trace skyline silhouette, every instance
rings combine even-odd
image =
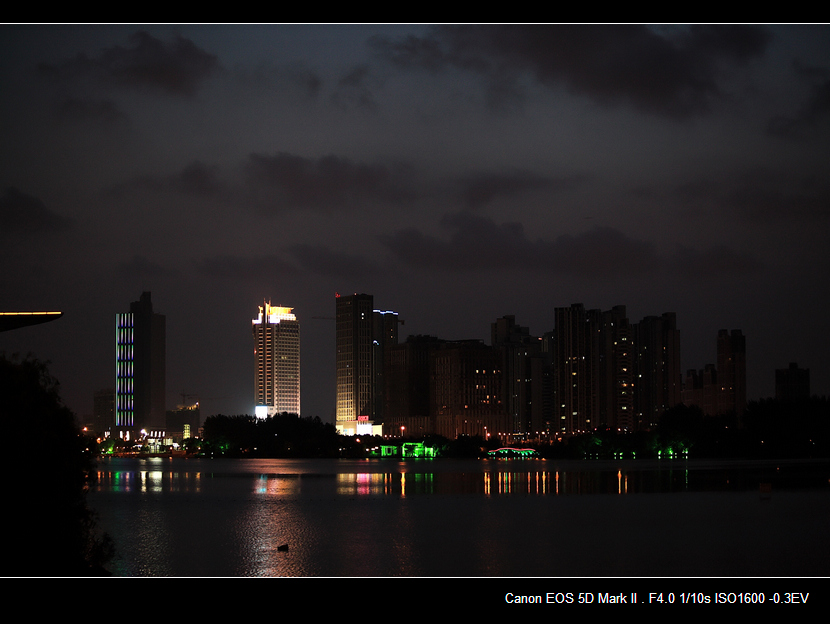
[[[576,303],[605,310],[624,304],[631,319],[674,311],[680,332],[682,372],[715,362],[718,329],[740,329],[747,340],[747,399],[774,396],[776,371],[793,362],[810,371],[813,394],[830,395],[830,338],[814,326],[828,306],[826,236],[829,218],[830,40],[827,26],[693,26],[133,25],[2,25],[0,72],[4,144],[0,151],[0,310],[61,310],[62,319],[0,334],[0,350],[49,360],[67,405],[81,417],[92,412],[94,391],[113,385],[114,317],[142,291],[152,291],[155,309],[167,317],[167,406],[184,393],[198,396],[205,414],[251,412],[253,360],[250,321],[262,299],[293,308],[302,327],[302,414],[332,420],[335,400],[334,293],[373,293],[377,306],[400,313],[402,341],[409,334],[488,341],[491,322],[511,314],[535,336],[554,329],[554,309]]]

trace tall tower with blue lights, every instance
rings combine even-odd
[[[384,361],[386,346],[398,344],[398,325],[400,321],[396,312],[374,309],[373,295],[356,293],[352,295],[336,295],[336,427],[341,433],[354,434],[372,433],[378,431],[383,417],[384,393]]]
[[[149,435],[163,430],[165,426],[166,360],[166,317],[153,311],[151,292],[144,292],[138,301],[132,302],[129,312],[116,314],[115,426],[118,433],[123,438],[133,438],[143,430]]]

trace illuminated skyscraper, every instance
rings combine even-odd
[[[373,295],[361,294],[342,296],[338,294],[336,300],[336,424],[339,431],[357,433],[358,429],[357,423],[361,423],[361,434],[364,426],[370,428],[372,422],[383,420],[384,382],[383,378],[385,349],[387,345],[398,344],[398,315],[394,312],[373,309]]]
[[[374,385],[373,368],[373,297],[365,293],[336,297],[336,425],[357,420],[358,416],[369,417],[374,405],[372,389]]]
[[[116,314],[116,368],[115,401],[115,426],[121,436],[128,437],[129,433],[144,430],[150,435],[154,431],[162,431],[165,425],[166,331],[166,316],[152,312],[151,292],[143,292],[139,301],[131,303],[130,312]]]
[[[272,306],[265,301],[259,308],[259,316],[251,321],[255,345],[255,412],[258,417],[264,417],[285,412],[300,416],[300,327],[292,308]]]

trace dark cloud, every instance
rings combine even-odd
[[[317,71],[300,62],[276,65],[260,61],[255,67],[238,66],[233,68],[232,73],[245,89],[251,92],[267,93],[274,90],[284,93],[298,94],[306,100],[312,100],[318,97],[323,87],[323,79]]]
[[[196,271],[205,276],[225,279],[245,283],[249,282],[272,281],[275,275],[293,276],[298,273],[297,267],[276,255],[248,257],[225,255],[218,255],[196,262]]]
[[[96,100],[77,98],[67,98],[60,103],[57,109],[58,117],[64,121],[77,122],[84,122],[88,121],[110,123],[124,121],[128,118],[120,109],[116,103],[111,100],[105,99]]]
[[[304,92],[307,97],[314,98],[318,96],[322,87],[323,82],[318,73],[311,69],[300,65],[293,65],[281,71],[286,79]]]
[[[675,189],[674,194],[686,207],[687,214],[700,216],[701,212],[717,213],[737,217],[746,223],[761,225],[770,224],[776,227],[785,223],[817,225],[830,218],[830,186],[823,171],[818,175],[806,171],[795,174],[790,172],[777,172],[763,167],[740,172],[735,172],[728,176],[697,178],[680,185]]]
[[[173,95],[193,95],[201,83],[219,68],[218,58],[196,46],[191,40],[178,36],[169,42],[164,42],[143,31],[138,31],[130,37],[129,47],[115,46],[104,50],[95,58],[82,53],[75,58],[60,65],[42,64],[38,68],[43,75],[59,77],[93,76],[106,83],[124,86],[155,89]]]
[[[685,281],[709,281],[713,279],[732,279],[751,276],[765,268],[761,262],[748,254],[740,253],[722,246],[718,246],[702,251],[681,247],[674,258],[674,272]]]
[[[678,118],[684,118],[707,111],[712,99],[723,95],[719,69],[722,62],[743,63],[764,53],[771,36],[764,29],[750,26],[697,26],[659,30],[639,25],[465,25],[436,27],[425,38],[410,36],[397,40],[381,37],[372,38],[369,43],[380,55],[401,68],[423,68],[433,71],[454,67],[483,75],[490,81],[491,89],[516,94],[520,75],[528,74],[541,84],[551,87],[560,85],[603,104],[631,103],[641,111]]]
[[[293,208],[312,208],[327,209],[350,208],[379,200],[398,202],[409,194],[399,174],[385,166],[354,163],[347,159],[331,155],[314,160],[286,153],[279,153],[272,156],[251,153],[246,168],[250,182],[257,188],[267,191],[266,201],[270,209]]]
[[[338,81],[336,88],[331,98],[334,103],[342,108],[356,107],[374,112],[377,107],[370,85],[370,71],[368,65],[362,64],[351,70]]]
[[[289,249],[303,267],[323,275],[332,276],[340,278],[362,278],[378,272],[378,264],[361,256],[331,251],[327,246],[302,244],[293,246]]]
[[[801,106],[800,110],[793,116],[777,116],[770,120],[767,130],[770,135],[786,138],[807,138],[818,123],[830,117],[830,71],[822,67],[807,66],[796,60],[793,64],[795,74],[810,84],[810,91],[806,100]]]
[[[54,213],[38,198],[22,193],[18,189],[9,187],[0,198],[0,236],[5,238],[23,235],[33,235],[61,231],[69,229],[72,223],[70,219]]]
[[[207,165],[198,161],[193,161],[177,173],[166,175],[148,175],[137,178],[112,188],[110,192],[121,197],[136,189],[163,192],[181,193],[201,198],[221,196],[228,190],[220,178],[218,167]]]
[[[210,196],[219,194],[222,191],[223,187],[218,175],[218,169],[196,161],[187,166],[183,170],[173,181],[177,188],[186,193],[201,196]]]
[[[575,236],[563,235],[553,241],[531,240],[525,235],[523,226],[516,222],[497,224],[490,219],[464,212],[446,216],[442,224],[451,231],[449,240],[442,240],[426,235],[414,228],[399,231],[393,235],[381,237],[381,241],[399,259],[414,266],[430,269],[474,271],[520,271],[526,273],[559,273],[594,278],[609,278],[652,271],[658,266],[658,258],[651,244],[629,238],[614,228],[598,227]]]
[[[118,273],[123,278],[135,278],[139,279],[154,278],[163,278],[175,276],[178,272],[151,261],[143,256],[135,255],[131,260],[118,264]]]
[[[802,223],[816,223],[830,219],[830,191],[826,188],[808,192],[761,186],[746,186],[735,190],[729,194],[726,200],[739,216],[747,220],[760,223],[770,222],[779,223],[796,221]]]
[[[577,176],[558,178],[550,178],[523,171],[504,173],[479,173],[461,177],[457,182],[461,187],[461,201],[466,208],[474,210],[488,204],[495,199],[501,197],[510,197],[526,192],[538,190],[544,190],[556,192],[575,188],[581,179]]]

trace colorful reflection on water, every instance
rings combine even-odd
[[[113,459],[100,463],[97,482],[90,492],[90,504],[100,512],[102,527],[112,535],[119,553],[112,572],[125,576],[440,576],[670,575],[731,574],[830,572],[830,545],[824,537],[830,516],[830,466],[829,462],[771,463],[677,461],[668,464],[657,462],[415,461]],[[683,558],[665,558],[666,544],[682,544]]]

